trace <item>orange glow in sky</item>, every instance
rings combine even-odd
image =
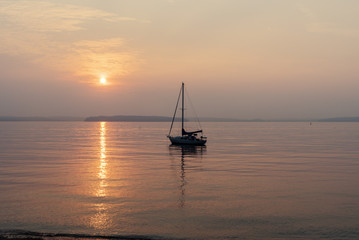
[[[20,0],[16,1],[0,1],[0,107],[2,115],[17,116],[37,115],[41,116],[58,115],[88,116],[93,115],[151,115],[170,116],[174,104],[169,100],[175,94],[182,80],[191,92],[197,109],[202,117],[223,117],[244,119],[267,118],[304,119],[352,116],[358,115],[359,61],[359,16],[356,11],[359,7],[359,1],[319,0],[286,1],[282,0],[217,0],[195,1],[188,0],[154,1],[127,1],[109,0],[99,4],[97,0],[79,1],[37,0],[29,1]]]

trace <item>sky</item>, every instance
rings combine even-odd
[[[217,117],[247,119],[261,118],[266,119],[296,119],[359,116],[359,1],[355,0],[154,0],[36,0],[28,1],[0,0],[0,116],[73,116],[118,115],[149,115],[172,116],[181,83],[185,83],[197,114],[201,117]]]

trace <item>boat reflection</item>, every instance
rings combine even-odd
[[[110,221],[108,213],[108,207],[106,203],[104,203],[103,198],[107,197],[107,193],[106,189],[108,185],[107,181],[108,177],[107,165],[108,165],[107,155],[106,148],[106,122],[100,122],[100,131],[99,154],[99,162],[97,176],[98,182],[98,186],[94,193],[94,194],[98,199],[95,204],[94,203],[97,212],[91,219],[91,226],[97,229],[105,229],[109,227]]]
[[[179,204],[178,204],[180,208],[184,208],[185,204],[186,186],[188,183],[186,180],[186,172],[190,170],[200,170],[200,164],[198,164],[198,160],[201,160],[203,156],[206,152],[206,146],[176,145],[169,145],[169,155],[175,158],[174,160],[180,159],[180,183],[179,187],[180,191]]]

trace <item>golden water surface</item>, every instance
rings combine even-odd
[[[150,237],[201,239],[245,238],[250,239],[297,238],[354,239],[359,237],[359,186],[359,123],[254,123],[203,123],[209,141],[206,147],[182,147],[170,146],[167,137],[169,123],[53,122],[1,122],[0,127],[0,229],[20,229],[40,232],[81,234],[111,236],[140,235]]]

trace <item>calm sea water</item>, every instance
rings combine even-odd
[[[0,122],[0,230],[19,229],[39,232],[113,236],[146,236],[150,238],[183,239],[291,239],[295,238],[312,239],[359,239],[359,123],[259,123],[202,123],[209,140],[206,147],[185,148],[170,146],[167,137],[169,123],[30,122]]]

